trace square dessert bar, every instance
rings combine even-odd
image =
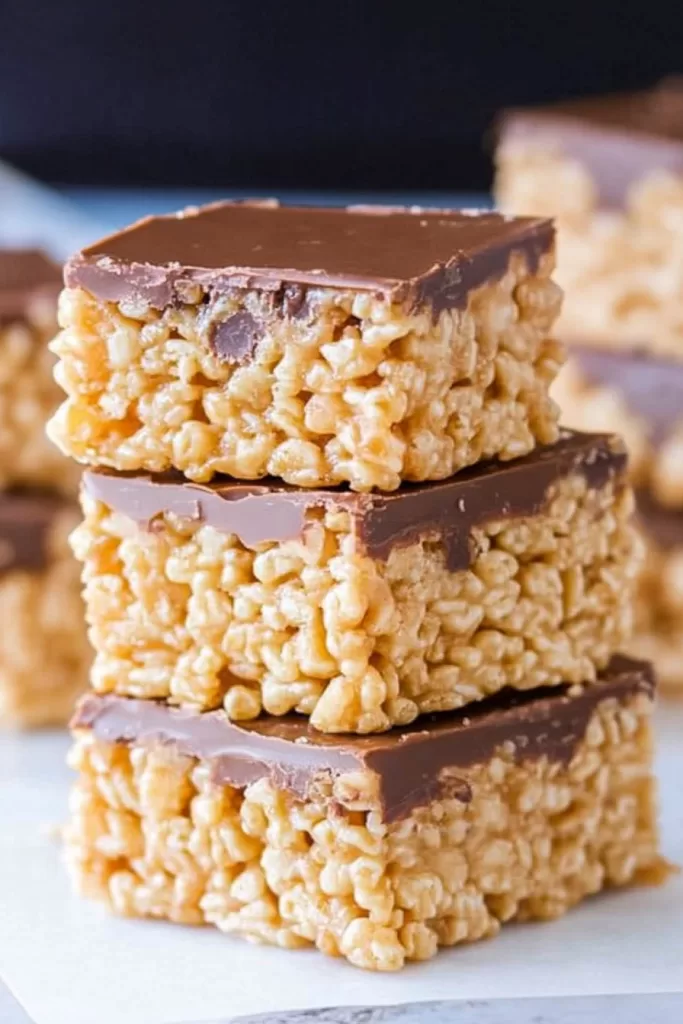
[[[37,726],[66,723],[72,712],[76,697],[85,690],[91,653],[86,637],[78,566],[69,550],[68,535],[78,520],[78,508],[53,494],[32,491],[0,493],[0,725]]]
[[[574,346],[570,362],[560,374],[552,393],[561,406],[566,423],[594,430],[615,430],[625,439],[629,452],[629,474],[635,487],[639,522],[646,539],[647,553],[636,590],[636,637],[624,648],[654,662],[660,684],[683,693],[683,359],[639,350]]]
[[[74,256],[67,264],[60,308],[61,331],[52,347],[60,360],[56,376],[68,397],[51,423],[50,434],[63,451],[82,462],[126,471],[175,469],[201,483],[221,473],[245,480],[270,476],[307,488],[348,483],[354,491],[395,490],[401,482],[440,479],[487,458],[513,459],[557,438],[557,410],[547,393],[562,358],[562,349],[547,336],[559,310],[561,292],[549,277],[554,264],[554,236],[550,220],[504,217],[499,214],[388,208],[319,209],[282,207],[267,203],[220,204],[144,220]]]
[[[683,696],[683,508],[664,508],[646,492],[638,492],[638,516],[646,540],[646,555],[637,583],[635,602],[635,634],[625,647],[637,656],[646,657],[654,663],[658,679],[669,694]]]
[[[165,700],[204,710],[223,706],[231,720],[300,712],[320,731],[370,733],[411,722],[418,714],[457,708],[503,689],[592,681],[631,633],[633,582],[639,568],[640,543],[632,524],[632,495],[625,481],[626,456],[613,436],[564,433],[559,442],[510,463],[488,463],[441,483],[406,485],[392,494],[355,494],[347,490],[301,491],[277,483],[249,484],[222,480],[199,486],[177,477],[85,471],[82,495],[84,521],[71,538],[75,553],[83,563],[87,616],[96,657],[90,680],[96,692]]]
[[[47,347],[56,330],[57,301],[61,282],[61,270],[40,252],[33,250],[0,250],[0,488],[11,486],[29,486],[48,487],[76,494],[78,473],[45,437],[45,423],[59,405],[61,393],[53,378],[54,359]]]
[[[517,213],[551,214],[559,218],[558,280],[567,294],[558,331],[562,338],[615,343],[637,341],[662,351],[681,351],[683,340],[683,121],[683,78],[671,78],[644,92],[593,98],[533,109],[507,111],[501,120],[497,157],[497,198],[502,208]]]
[[[86,894],[105,901],[117,913],[192,924],[211,923],[226,932],[289,948],[312,946],[366,969],[389,971],[435,955],[437,948],[494,936],[505,921],[556,918],[585,897],[607,887],[661,881],[668,871],[658,852],[650,718],[653,682],[647,665],[616,657],[597,685],[499,697],[466,713],[431,717],[422,725],[375,737],[331,738],[309,731],[301,717],[236,725],[222,712],[200,714],[147,701],[91,695],[83,700],[73,722],[76,738],[71,762],[78,772],[66,842],[69,862],[78,886]]]

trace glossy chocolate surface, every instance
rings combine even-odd
[[[512,252],[521,252],[534,273],[542,256],[553,248],[555,231],[547,219],[505,217],[500,214],[390,207],[325,208],[280,206],[272,202],[224,203],[183,210],[179,214],[147,218],[75,255],[64,268],[67,285],[80,286],[104,301],[143,301],[159,309],[182,300],[189,282],[199,284],[209,299],[236,288],[273,293],[285,315],[295,315],[302,302],[301,288],[320,287],[366,291],[413,308],[424,304],[436,310],[465,307],[470,290],[505,274]],[[243,323],[235,324],[235,349],[242,353],[252,329]],[[220,344],[225,359],[230,355],[232,330],[226,329]]]

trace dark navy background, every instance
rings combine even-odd
[[[486,0],[306,2],[299,0],[89,0],[0,0],[0,155],[51,181],[107,185],[204,185],[221,188],[478,189],[487,187],[491,168],[481,138],[499,106],[649,84],[666,73],[683,70],[683,6],[670,0],[624,0],[620,3],[496,2]]]

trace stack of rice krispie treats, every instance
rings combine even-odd
[[[60,393],[52,377],[53,358],[46,347],[55,330],[56,305],[61,279],[60,269],[38,250],[0,250],[0,726],[36,726],[67,723],[77,694],[85,689],[89,650],[84,627],[78,568],[68,547],[68,535],[79,519],[76,502],[78,471],[45,438],[45,422],[58,405]]]
[[[556,213],[560,225],[558,278],[567,293],[558,333],[570,346],[571,357],[553,392],[563,410],[566,423],[586,429],[617,430],[627,441],[640,518],[649,547],[637,595],[637,631],[629,650],[655,662],[658,676],[668,690],[683,695],[683,79],[670,79],[645,92],[578,101],[535,110],[512,111],[503,119],[498,152],[498,201],[506,211]]]
[[[67,263],[56,376],[68,395],[49,430],[62,449],[83,463],[83,520],[72,540],[83,567],[88,621],[96,654],[91,684],[73,719],[76,783],[66,849],[79,887],[121,913],[199,924],[290,948],[311,945],[366,969],[395,970],[446,946],[494,935],[509,919],[552,918],[603,887],[660,879],[649,726],[654,684],[649,666],[619,655],[631,632],[631,597],[640,557],[623,446],[614,436],[560,431],[549,391],[563,356],[550,334],[560,305],[550,221],[488,214],[382,208],[326,210],[225,203],[140,222],[76,255]]]

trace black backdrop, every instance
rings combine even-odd
[[[0,155],[48,179],[72,183],[210,185],[221,187],[390,188],[481,188],[489,182],[489,162],[481,139],[498,107],[646,84],[671,71],[683,71],[683,6],[676,0],[624,0],[620,3],[488,3],[484,0],[450,1],[304,3],[299,0],[146,0],[0,0]]]

